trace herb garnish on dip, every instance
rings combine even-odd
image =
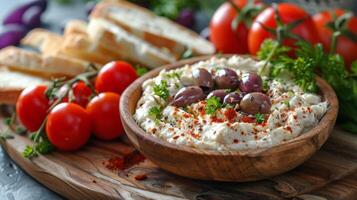
[[[148,80],[143,83],[143,94],[138,103],[134,118],[139,125],[149,134],[172,143],[203,149],[226,150],[238,150],[271,147],[296,137],[317,125],[319,121],[328,109],[328,102],[322,100],[319,95],[305,92],[291,80],[284,78],[270,80],[266,77],[257,74],[260,68],[265,65],[265,62],[259,62],[249,58],[243,58],[236,55],[229,58],[220,58],[214,57],[209,60],[200,62],[170,71],[163,70],[157,77]]]

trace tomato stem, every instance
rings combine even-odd
[[[90,84],[89,79],[91,79],[97,76],[98,72],[97,70],[94,71],[86,72],[75,77],[67,81],[63,81],[66,79],[58,79],[54,81],[52,88],[49,88],[47,92],[46,90],[46,94],[49,98],[53,96],[53,92],[57,91],[59,90],[55,90],[64,86],[65,87],[64,91],[60,93],[58,97],[50,107],[47,112],[47,115],[41,125],[39,129],[34,133],[33,140],[34,143],[32,147],[33,154],[28,158],[31,158],[35,157],[43,152],[38,152],[38,151],[35,146],[41,142],[41,140],[44,141],[48,141],[48,139],[45,133],[45,129],[48,118],[48,115],[53,108],[63,102],[64,97],[68,96],[72,90],[72,86],[79,81],[83,81],[84,82],[90,86],[95,90],[91,83]]]

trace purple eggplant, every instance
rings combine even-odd
[[[41,16],[43,12],[47,9],[47,0],[34,0],[21,6],[14,10],[6,17],[5,18],[3,22],[3,25],[12,24],[26,25],[28,28],[32,28],[37,27],[41,25]]]
[[[195,20],[194,11],[191,9],[186,9],[182,10],[178,17],[177,16],[176,22],[186,27],[191,28],[192,28],[195,22]]]
[[[97,3],[98,2],[92,1],[88,1],[90,2],[87,2],[85,6],[85,10],[88,16],[89,16],[95,7]]]
[[[28,31],[28,30],[25,26],[14,24],[11,24],[1,27],[0,32],[0,49],[1,49],[8,46],[18,45],[21,39],[25,36]]]

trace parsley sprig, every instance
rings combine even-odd
[[[262,60],[269,60],[270,64],[269,73],[269,77],[278,79],[282,77],[292,77],[295,83],[301,87],[305,92],[317,92],[318,89],[316,81],[316,76],[319,75],[327,81],[334,89],[339,99],[340,103],[339,121],[342,127],[351,132],[357,133],[357,68],[357,60],[352,64],[350,72],[345,69],[345,64],[343,59],[340,55],[332,53],[325,53],[325,52],[321,44],[314,45],[301,41],[297,42],[295,52],[296,58],[289,57],[288,52],[291,50],[274,40],[266,40],[262,45],[259,53],[258,54],[258,58]],[[271,52],[275,49],[274,55],[272,57]]]
[[[265,115],[260,113],[258,113],[255,115],[255,119],[258,124],[259,122],[259,124],[264,122],[265,120]]]
[[[151,107],[149,111],[149,116],[153,117],[155,120],[160,120],[162,116],[162,108],[157,106],[153,106],[155,107]]]
[[[169,93],[167,81],[163,80],[162,80],[160,84],[155,84],[153,88],[154,94],[158,96],[164,100],[167,100],[170,94]]]
[[[218,109],[222,108],[222,106],[223,106],[218,97],[213,96],[208,99],[207,98],[207,103],[205,107],[205,110],[207,114],[211,115],[215,113]]]

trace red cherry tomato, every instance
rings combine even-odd
[[[100,93],[105,92],[113,92],[119,94],[120,94],[138,77],[134,68],[128,63],[120,61],[115,61],[117,62],[111,62],[105,65],[100,71],[97,77],[95,85],[96,90]]]
[[[72,87],[74,95],[74,99],[75,98],[73,102],[85,108],[89,101],[92,94],[92,90],[82,81],[78,81],[80,82],[75,83]]]
[[[47,87],[43,85],[38,85],[40,86],[35,86],[26,88],[20,95],[17,102],[16,106],[16,110],[17,116],[22,124],[25,126],[28,131],[33,132],[38,130],[46,117],[48,110],[50,106],[49,100],[45,94]]]
[[[232,6],[229,2],[225,2],[216,11],[213,16],[210,23],[210,39],[215,46],[218,51],[222,53],[232,53],[243,54],[248,53],[248,46],[247,42],[249,29],[243,22],[239,23],[235,31],[232,27],[232,22],[237,16],[237,11]],[[234,0],[234,2],[239,8],[243,8],[247,4],[247,0]],[[260,1],[255,1],[256,4],[260,3]]]
[[[105,140],[111,140],[116,138],[125,133],[121,121],[119,113],[119,107],[120,95],[110,92],[105,92],[107,93],[102,93],[92,99],[89,103],[87,107],[87,111],[92,119],[94,135],[100,139]]]
[[[57,149],[65,151],[72,151],[77,150],[84,146],[90,138],[91,132],[91,122],[90,117],[84,108],[76,104],[72,103],[61,103],[54,108],[49,114],[46,126],[46,130],[47,136],[50,141]]]
[[[331,47],[331,40],[333,32],[331,29],[326,26],[328,23],[333,21],[333,13],[338,17],[344,14],[345,10],[337,9],[333,11],[325,11],[314,15],[313,19],[316,25],[319,36],[321,41],[325,48],[329,51]],[[340,54],[344,58],[346,65],[347,69],[350,69],[352,61],[357,60],[357,43],[346,37],[347,36],[340,35],[337,40],[336,53]],[[353,33],[357,35],[357,17],[353,16],[347,23],[347,29]]]
[[[319,40],[315,26],[314,22],[307,12],[298,6],[294,4],[288,3],[280,3],[277,7],[279,13],[282,21],[285,24],[290,24],[296,21],[301,19],[305,19],[304,21],[291,30],[292,33],[313,44],[319,43]],[[254,55],[259,51],[260,47],[264,40],[269,38],[276,39],[274,34],[271,33],[264,28],[264,26],[275,29],[277,28],[277,23],[275,19],[275,12],[273,7],[267,8],[258,15],[254,21],[248,36],[248,45],[250,53]],[[283,44],[292,47],[294,47],[296,40],[288,38],[283,40]]]

